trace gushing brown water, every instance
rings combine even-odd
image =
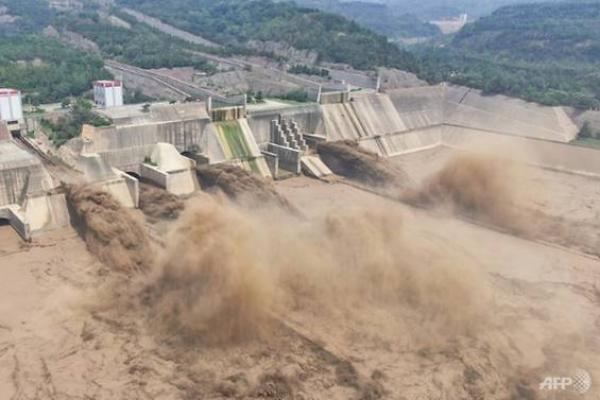
[[[184,208],[184,202],[175,195],[163,189],[158,188],[146,183],[140,182],[139,188],[140,188],[139,206],[140,208],[146,216],[153,220],[162,219],[176,219],[180,214]]]
[[[405,192],[404,199],[411,203],[424,206],[445,205],[460,213],[500,227],[518,232],[524,232],[525,226],[520,217],[521,213],[515,205],[515,165],[496,158],[475,154],[460,154],[447,162],[442,169],[426,180],[419,190]]]
[[[153,250],[142,226],[110,195],[91,185],[69,188],[69,202],[80,222],[82,231],[90,251],[111,268],[120,271],[149,271],[140,277],[142,289],[135,283],[128,286],[133,299],[149,316],[150,323],[159,331],[188,340],[225,343],[269,334],[273,315],[285,315],[293,310],[333,317],[363,309],[395,309],[399,312],[416,312],[433,327],[444,327],[444,335],[461,334],[476,326],[487,298],[486,283],[471,261],[449,250],[405,234],[402,216],[395,211],[357,209],[323,213],[312,219],[300,218],[284,209],[273,205],[250,211],[223,199],[202,195],[181,216],[178,224],[166,241],[166,247],[156,261],[152,258]]]
[[[408,353],[414,353],[424,345],[446,343],[447,360],[459,361],[465,365],[465,377],[457,377],[457,393],[467,390],[471,398],[484,397],[479,391],[485,389],[487,395],[513,389],[504,380],[518,375],[502,353],[512,348],[486,331],[479,335],[491,306],[488,278],[470,258],[406,225],[408,220],[393,207],[348,209],[323,212],[310,218],[300,218],[271,203],[266,207],[248,210],[222,199],[201,195],[181,216],[156,262],[139,253],[149,253],[148,247],[131,244],[132,238],[147,244],[143,229],[106,194],[89,187],[70,189],[69,198],[85,229],[85,237],[90,249],[108,265],[121,270],[147,270],[136,283],[125,282],[120,288],[128,299],[135,320],[146,320],[151,332],[186,341],[227,345],[253,338],[270,338],[276,333],[273,321],[301,315],[300,320],[316,322],[317,329],[348,327],[365,343],[377,347],[380,342],[373,338],[385,330],[389,337],[409,338]],[[413,197],[426,205],[448,204],[457,210],[500,224],[512,224],[513,211],[495,203],[513,204],[514,194],[499,162],[480,157],[458,157],[434,176]],[[471,341],[465,348],[457,344],[464,335]],[[520,390],[513,398],[534,398],[533,394],[525,396]],[[285,384],[281,392],[292,391]]]
[[[450,336],[466,332],[476,326],[487,297],[486,285],[477,269],[470,261],[445,249],[436,249],[426,241],[404,236],[401,215],[375,211],[355,210],[324,214],[312,220],[302,220],[275,208],[252,214],[227,202],[205,197],[183,213],[180,224],[169,238],[167,247],[157,266],[157,273],[146,284],[146,299],[159,329],[185,337],[224,343],[270,333],[271,315],[284,315],[292,311],[304,311],[326,317],[368,309],[395,309],[399,312],[410,310],[418,312],[427,323]]]
[[[206,341],[226,341],[250,337],[259,332],[268,319],[273,287],[269,282],[268,270],[260,258],[251,226],[237,210],[224,211],[223,206],[214,201],[204,201],[187,210],[182,217],[182,223],[168,239],[168,245],[158,264],[158,275],[146,285],[146,291],[152,310],[159,318],[159,328],[178,333],[188,339],[200,338]]]
[[[379,186],[387,186],[406,187],[409,183],[409,178],[402,170],[387,160],[361,147],[355,142],[346,139],[345,141],[325,142],[319,144],[317,150],[321,158],[334,173],[348,178],[357,180],[370,185]]]
[[[210,190],[218,189],[234,200],[250,203],[255,206],[278,206],[286,208],[291,211],[295,211],[289,201],[279,194],[275,189],[272,183],[257,175],[234,165],[222,164],[202,166],[197,168],[197,173],[199,180],[204,187]]]
[[[158,259],[153,262],[143,228],[107,194],[89,187],[70,189],[69,198],[85,226],[85,237],[91,250],[106,264],[120,270],[151,270],[143,280],[143,288],[132,287],[133,297],[139,296],[153,326],[159,331],[189,340],[228,343],[269,334],[273,315],[284,315],[298,311],[336,318],[344,315],[383,309],[404,313],[416,313],[433,334],[419,336],[424,340],[435,340],[472,331],[482,320],[482,312],[488,301],[487,283],[477,265],[457,252],[414,234],[406,235],[403,218],[397,210],[351,209],[325,212],[309,219],[290,214],[281,200],[253,210],[242,208],[229,201],[202,195],[184,211]],[[502,202],[510,202],[511,192],[503,183],[496,164],[483,159],[467,157],[454,160],[428,182],[415,198],[422,202],[451,202],[454,206],[495,219],[509,218],[511,212],[502,208]],[[237,197],[243,199],[247,193],[240,190]]]
[[[127,273],[146,270],[150,266],[153,252],[144,230],[140,223],[111,195],[99,188],[92,185],[78,185],[67,187],[67,197],[77,228],[82,234],[90,251],[109,267]]]

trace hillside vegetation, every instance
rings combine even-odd
[[[210,72],[214,70],[213,66],[200,57],[188,51],[198,47],[161,33],[143,24],[126,14],[113,10],[113,15],[130,25],[128,27],[116,26],[105,19],[100,17],[98,13],[91,11],[68,14],[55,19],[54,24],[59,29],[77,33],[97,44],[104,57],[130,64],[143,68],[168,68],[190,66],[200,70]]]
[[[26,101],[30,101],[35,104],[59,101],[68,96],[80,94],[89,89],[93,80],[110,78],[110,74],[103,69],[103,62],[101,58],[66,46],[52,40],[34,36],[27,36],[23,37],[14,37],[9,40],[0,40],[0,81],[2,86],[18,88],[26,93]]]
[[[340,16],[312,9],[301,8],[292,3],[275,3],[270,0],[172,0],[167,8],[162,0],[121,0],[112,8],[101,8],[94,2],[84,3],[84,8],[67,11],[50,10],[46,0],[0,0],[0,9],[5,17],[0,25],[0,50],[8,54],[0,62],[0,78],[4,84],[20,88],[35,102],[54,102],[69,96],[79,96],[89,88],[92,80],[110,77],[103,69],[102,58],[109,58],[144,68],[153,68],[189,66],[211,73],[215,68],[194,51],[217,53],[221,55],[257,53],[246,46],[250,40],[280,41],[301,49],[316,50],[321,60],[349,64],[358,69],[370,69],[380,66],[394,66],[414,71],[416,64],[413,55],[399,49],[385,37]],[[221,48],[206,48],[174,38],[137,21],[132,17],[120,11],[119,6],[126,6],[137,9],[187,31],[195,33],[222,44]],[[52,26],[52,38],[45,37],[44,28]],[[76,49],[79,40],[85,40],[85,51]]]
[[[238,46],[243,45],[250,40],[277,41],[284,42],[298,49],[308,49],[317,51],[322,60],[349,64],[358,69],[369,69],[378,66],[397,66],[412,70],[415,66],[413,56],[400,50],[385,37],[340,16],[312,9],[302,8],[292,3],[276,3],[270,0],[174,0],[169,2],[167,8],[163,0],[119,0],[119,4],[133,8],[164,21],[179,28],[201,36],[221,44]]]
[[[26,101],[36,103],[56,102],[70,96],[80,96],[91,88],[91,82],[100,79],[107,79],[112,76],[104,69],[103,58],[110,58],[144,68],[191,66],[199,70],[210,72],[214,70],[214,66],[187,50],[198,50],[197,46],[186,43],[154,30],[113,9],[113,14],[125,22],[120,26],[111,22],[98,12],[97,7],[90,3],[82,10],[74,10],[70,12],[58,12],[49,8],[47,0],[0,0],[0,8],[5,9],[4,14],[12,17],[5,23],[0,23],[0,80],[3,86],[17,87],[24,92]],[[49,26],[54,27],[59,35],[75,33],[97,45],[99,53],[80,50],[55,38],[46,37],[42,31]]]
[[[4,38],[7,35],[30,33],[35,32],[48,25],[56,13],[50,8],[47,1],[43,0],[0,0],[0,10],[6,10],[2,13],[8,15],[14,18],[14,22],[8,22],[0,23],[0,33]]]
[[[468,25],[444,46],[418,48],[421,64],[421,76],[431,81],[447,80],[473,87],[480,88],[489,93],[503,93],[550,105],[570,105],[582,108],[600,108],[600,3],[572,3],[555,3],[531,4],[505,7],[498,10],[491,15]]]
[[[25,101],[34,104],[59,101],[67,96],[80,94],[89,89],[91,81],[111,77],[103,68],[103,60],[99,57],[67,46],[56,41],[42,37],[38,32],[50,22],[54,15],[45,2],[40,0],[21,0],[17,2],[10,0],[0,0],[0,7],[6,7],[10,16],[17,18],[11,23],[0,24],[0,81],[2,86],[20,88],[25,94]]]
[[[429,23],[422,21],[414,15],[407,13],[405,8],[390,7],[385,4],[360,1],[320,0],[296,0],[296,3],[302,6],[319,9],[328,12],[341,15],[362,25],[371,29],[375,32],[393,39],[420,37],[429,37],[441,34],[438,27]]]
[[[467,13],[473,19],[488,15],[502,7],[523,3],[534,3],[537,1],[531,0],[381,0],[391,8],[396,9],[410,10],[410,13],[415,15],[425,21],[436,20],[456,16],[463,13]],[[562,1],[560,0],[549,0],[552,1]],[[591,0],[581,0],[585,2]]]
[[[457,34],[453,41],[454,46],[472,51],[496,53],[500,57],[518,58],[529,61],[554,61],[559,60],[581,62],[600,62],[600,3],[562,3],[558,4],[534,4],[506,7],[502,8],[489,17],[483,18],[467,26]]]
[[[275,2],[268,0],[171,0],[166,8],[163,0],[117,0],[116,7],[100,10],[92,3],[87,3],[83,10],[60,12],[50,9],[45,0],[0,0],[0,12],[3,16],[0,26],[0,80],[3,86],[17,87],[25,92],[26,100],[34,103],[59,101],[69,96],[78,96],[89,90],[91,81],[111,76],[103,69],[103,57],[146,68],[190,66],[211,73],[215,67],[193,51],[215,52],[221,54],[254,54],[246,45],[251,41],[280,41],[297,48],[316,51],[321,61],[345,63],[359,69],[372,69],[379,66],[395,67],[413,72],[432,83],[446,81],[482,89],[485,93],[501,93],[551,105],[568,105],[590,109],[600,108],[600,2],[547,3],[507,6],[467,26],[452,38],[437,38],[434,45],[416,47],[412,53],[398,48],[385,37],[339,15],[302,7],[290,2]],[[145,25],[119,10],[119,5],[134,8],[177,27],[219,43],[222,47],[209,49],[174,38]],[[61,38],[75,33],[95,44],[95,52],[79,50],[68,44],[44,36],[43,29],[51,25]],[[353,1],[344,12],[364,19],[368,15],[355,10],[379,10],[380,6]],[[292,66],[297,73],[321,73],[318,67]],[[339,0],[329,0],[326,4],[337,5]]]

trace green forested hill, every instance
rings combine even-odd
[[[2,86],[18,88],[25,92],[27,99],[35,103],[59,101],[67,96],[80,94],[89,89],[93,80],[111,77],[103,68],[103,63],[101,58],[65,46],[53,40],[45,39],[41,37],[28,35],[0,41],[0,82]]]
[[[0,35],[12,35],[36,32],[48,25],[56,13],[50,8],[47,1],[43,0],[0,0],[0,9],[6,9],[6,13],[16,19],[12,22],[8,22],[0,23]]]
[[[534,61],[551,61],[600,62],[600,3],[558,3],[556,4],[533,4],[505,7],[467,26],[457,34],[452,43],[454,47],[477,52],[492,52],[499,56]]]
[[[410,13],[426,21],[456,16],[462,13],[467,13],[471,19],[479,18],[490,14],[499,8],[512,5],[526,3],[535,3],[541,1],[529,0],[380,0],[392,8],[396,8],[410,10]],[[547,0],[548,2],[553,1],[563,1],[561,0]],[[595,0],[580,0],[589,2]]]
[[[414,70],[414,62],[412,57],[388,42],[387,38],[342,17],[313,9],[301,8],[290,2],[276,3],[270,0],[170,0],[167,5],[163,0],[118,0],[119,4],[133,8],[160,19],[179,28],[199,35],[225,45],[242,45],[249,40],[283,41],[299,49],[308,49],[317,51],[322,60],[345,63],[361,69],[368,69],[376,66],[393,65]]]
[[[113,7],[100,10],[95,2],[86,2],[83,9],[60,11],[49,9],[47,0],[0,0],[2,14],[13,16],[0,23],[0,56],[5,55],[0,62],[0,79],[3,85],[15,86],[25,91],[27,96],[37,102],[57,101],[69,95],[81,95],[92,80],[107,77],[101,58],[110,58],[145,68],[192,66],[207,72],[214,68],[191,50],[215,51],[221,54],[252,52],[243,46],[250,40],[281,41],[300,49],[316,50],[322,60],[345,63],[360,69],[370,69],[379,66],[394,66],[414,71],[416,64],[414,56],[390,43],[387,38],[342,17],[312,9],[302,8],[290,2],[278,3],[268,0],[170,0],[167,6],[162,0],[121,0]],[[119,10],[121,4],[137,9],[187,31],[204,36],[223,45],[220,49],[208,49],[176,39],[137,21]],[[100,54],[82,52],[72,47],[73,32],[96,44]],[[58,33],[69,37],[69,45],[43,36],[43,29],[51,25]],[[118,24],[106,17],[110,16],[122,19]]]
[[[15,87],[25,92],[25,100],[33,103],[58,101],[70,95],[79,95],[90,88],[90,81],[111,77],[103,68],[103,62],[100,57],[82,52],[50,39],[45,38],[38,33],[55,17],[53,11],[48,8],[47,2],[40,0],[0,0],[0,7],[6,7],[8,14],[16,18],[12,23],[0,24],[0,85],[4,87]]]
[[[433,45],[416,47],[413,53],[401,50],[384,37],[340,16],[298,6],[291,2],[275,3],[269,0],[171,0],[166,8],[163,0],[119,0],[117,4],[137,9],[187,31],[198,34],[223,45],[219,52],[241,51],[248,40],[272,40],[285,42],[297,48],[317,51],[321,60],[346,63],[360,69],[369,69],[379,66],[390,66],[418,72],[421,77],[433,82],[445,80],[481,89],[488,93],[502,93],[551,105],[571,105],[582,108],[600,108],[600,2],[541,3],[506,7],[469,25],[453,37],[442,39]],[[140,23],[117,9],[108,9],[109,13],[124,20],[126,24],[114,25],[92,7],[66,13],[50,10],[45,0],[0,0],[3,13],[16,17],[0,23],[0,81],[2,85],[20,87],[32,101],[48,102],[83,93],[92,80],[107,77],[101,58],[112,58],[146,68],[190,65],[209,71],[212,67],[189,51],[195,49],[194,45],[180,41]],[[96,43],[101,53],[97,55],[80,51],[52,39],[44,38],[41,32],[48,25],[75,32]]]
[[[112,15],[117,17],[129,24],[129,27],[117,26],[100,17],[98,13],[91,11],[76,12],[59,16],[53,21],[53,25],[59,29],[77,33],[97,44],[104,57],[140,67],[149,69],[154,68],[168,68],[189,66],[204,71],[211,71],[214,67],[198,56],[186,50],[193,50],[196,46],[159,32],[123,13],[113,10]]]
[[[421,63],[421,76],[431,81],[446,80],[482,89],[491,93],[503,93],[551,105],[565,104],[583,108],[600,108],[600,3],[565,2],[561,3],[540,3],[505,7],[467,26],[446,43],[437,46],[421,47],[417,50]]]
[[[25,94],[26,100],[40,103],[59,101],[69,96],[78,96],[91,88],[91,82],[98,79],[110,78],[110,74],[103,68],[103,58],[111,58],[145,68],[192,66],[205,71],[214,68],[202,59],[185,50],[192,46],[136,22],[126,14],[114,13],[129,23],[129,28],[111,24],[97,12],[96,7],[90,3],[82,10],[75,10],[68,12],[58,12],[49,8],[47,0],[0,0],[0,6],[6,9],[4,13],[11,16],[10,22],[0,24],[0,85],[20,88]],[[50,25],[60,32],[67,30],[76,33],[97,44],[101,54],[95,54],[79,50],[58,40],[45,37],[42,31]]]
[[[393,39],[419,37],[429,37],[442,34],[437,26],[422,21],[417,17],[409,13],[409,9],[402,7],[390,7],[382,3],[374,3],[362,1],[318,0],[295,0],[296,3],[302,6],[319,9],[328,12],[339,14],[364,26],[369,28],[378,33]]]

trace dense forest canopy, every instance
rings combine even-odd
[[[0,40],[0,84],[4,87],[12,87],[17,88],[26,93],[26,101],[30,100],[34,103],[57,102],[68,96],[80,94],[90,89],[93,80],[110,78],[110,74],[103,69],[103,62],[101,58],[66,46],[53,40],[47,39],[37,36],[24,36],[20,37],[12,37],[8,40]]]
[[[103,62],[100,57],[70,47],[55,40],[43,37],[39,32],[51,22],[56,15],[45,0],[0,0],[0,8],[6,9],[5,13],[15,18],[13,22],[0,24],[0,86],[17,88],[25,93],[25,101],[33,104],[59,101],[68,96],[81,94],[90,88],[92,80],[109,78],[110,74],[103,69]]]
[[[420,75],[431,82],[446,80],[482,89],[490,93],[503,93],[550,105],[570,105],[582,108],[600,108],[600,3],[572,3],[544,3],[510,6],[498,10],[491,15],[466,26],[452,39],[442,45],[420,47],[416,50],[420,60]]]
[[[15,18],[15,21],[11,23],[4,23],[0,24],[0,35],[30,33],[38,31],[48,25],[56,13],[49,7],[47,0],[0,0],[0,9],[4,9],[7,14]]]
[[[154,68],[169,68],[190,66],[200,70],[210,72],[214,70],[213,66],[200,57],[193,55],[191,51],[195,46],[159,32],[143,24],[138,22],[127,14],[114,10],[113,15],[128,23],[130,27],[116,26],[94,12],[82,12],[65,15],[55,19],[54,26],[61,30],[66,30],[77,33],[97,44],[104,56],[122,62],[149,69]]]
[[[129,24],[130,28],[110,24],[105,17],[101,17],[94,6],[89,4],[82,10],[76,10],[69,12],[57,12],[49,8],[47,0],[0,0],[0,9],[4,9],[4,14],[12,17],[13,21],[0,24],[0,85],[20,88],[26,95],[26,100],[35,103],[42,103],[59,101],[69,96],[78,96],[91,89],[91,82],[98,79],[107,79],[112,76],[103,68],[103,57],[111,58],[145,68],[191,66],[203,71],[212,71],[215,67],[190,52],[194,47],[137,22],[126,14],[113,12],[120,18]],[[50,25],[60,32],[74,32],[95,43],[99,47],[101,54],[86,52],[52,38],[45,37],[42,31]]]
[[[250,40],[279,41],[287,43],[299,49],[308,49],[317,51],[322,60],[350,64],[356,68],[367,69],[379,66],[397,66],[412,70],[415,66],[413,57],[389,42],[387,38],[340,16],[306,8],[301,8],[290,2],[276,3],[270,0],[183,0],[171,1],[167,8],[162,0],[119,0],[119,4],[133,8],[160,19],[179,28],[199,35],[224,45],[241,45]]]
[[[38,39],[42,47],[49,43],[55,54],[63,55],[60,60],[44,59],[39,51],[35,51],[42,64],[18,65],[13,63],[19,60],[9,58],[4,60],[3,72],[12,77],[7,83],[26,90],[33,87],[39,74],[59,78],[70,83],[46,80],[35,93],[37,101],[54,101],[65,95],[78,95],[82,93],[81,79],[89,81],[106,76],[101,67],[100,57],[112,59],[145,68],[191,66],[203,71],[212,72],[215,68],[194,52],[195,50],[217,52],[222,55],[237,53],[250,54],[254,51],[244,47],[249,40],[282,41],[297,48],[317,51],[321,60],[346,63],[360,69],[371,69],[381,65],[414,70],[416,63],[412,55],[398,48],[385,37],[340,16],[298,6],[290,2],[276,3],[270,0],[179,0],[170,2],[167,8],[161,0],[124,0],[117,4],[135,8],[180,28],[206,37],[222,44],[220,49],[208,49],[174,38],[138,22],[132,17],[120,11],[118,7],[108,10],[108,14],[120,18],[126,24],[117,24],[107,19],[106,8],[101,14],[92,2],[84,3],[84,8],[68,12],[51,10],[45,0],[0,0],[0,7],[5,6],[9,14],[17,18],[14,22],[0,26],[0,35],[20,35],[20,40],[3,44],[12,48],[24,45],[23,34],[28,33],[27,46],[33,46]],[[100,54],[95,55],[85,54],[44,36],[42,30],[50,25],[61,35],[75,33],[96,44]],[[64,79],[70,75],[75,76],[74,80]],[[54,85],[60,90],[51,90]],[[88,73],[82,75],[81,68]]]
[[[561,3],[557,4],[532,4],[506,7],[494,12],[491,16],[482,18],[475,23],[468,25],[457,34],[452,43],[454,47],[479,52],[494,52],[498,58],[503,56],[531,61],[546,61],[565,60],[593,62],[600,62],[600,3],[578,4]]]

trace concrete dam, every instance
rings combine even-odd
[[[277,144],[274,122],[285,127],[293,126],[300,141],[314,142],[321,140],[335,141],[344,139],[356,141],[363,147],[387,158],[439,146],[473,149],[478,146],[505,146],[535,151],[536,159],[523,160],[545,166],[600,174],[598,151],[566,144],[576,138],[579,128],[564,108],[543,106],[504,96],[486,96],[477,90],[443,84],[441,85],[392,90],[384,93],[368,92],[344,92],[322,93],[319,103],[294,103],[272,100],[257,104],[226,107],[212,110],[210,104],[203,102],[176,104],[154,104],[147,111],[136,105],[105,109],[100,112],[113,120],[113,126],[99,128],[85,127],[77,154],[96,154],[111,167],[139,175],[159,142],[174,147],[170,154],[194,154],[210,164],[226,162],[236,164],[266,177],[274,177],[274,161],[281,161],[284,169],[296,172],[304,151]]]
[[[85,181],[99,184],[128,207],[137,207],[139,202],[139,179],[145,179],[177,195],[187,195],[199,189],[194,167],[199,163],[230,163],[268,178],[278,178],[281,173],[298,174],[302,172],[318,178],[332,173],[309,148],[319,141],[351,140],[382,157],[395,157],[439,147],[473,150],[496,148],[514,149],[514,155],[526,163],[543,167],[600,177],[600,151],[567,144],[576,138],[579,128],[565,108],[543,106],[503,96],[486,96],[476,90],[443,84],[432,86],[390,90],[382,93],[367,91],[322,93],[318,103],[298,103],[270,100],[257,104],[230,105],[212,109],[211,102],[173,103],[156,103],[146,107],[131,105],[97,110],[114,122],[108,127],[85,126],[81,136],[60,148],[59,154],[67,164],[82,173]],[[48,195],[58,186],[39,159],[6,137],[0,144],[0,165],[1,169],[0,218],[9,219],[25,237],[47,226],[68,223],[63,194]]]
[[[345,139],[356,141],[363,147],[383,157],[392,157],[442,146],[471,150],[497,147],[519,149],[514,154],[525,162],[547,167],[581,172],[600,176],[600,152],[593,149],[574,146],[567,143],[576,138],[579,128],[564,108],[543,106],[504,96],[486,96],[477,90],[441,84],[442,85],[393,90],[384,93],[364,92],[349,93],[344,96],[339,93],[323,94],[320,104],[300,105],[277,104],[249,106],[249,125],[259,146],[264,146],[270,139],[269,120],[293,120],[308,139],[333,141]]]

